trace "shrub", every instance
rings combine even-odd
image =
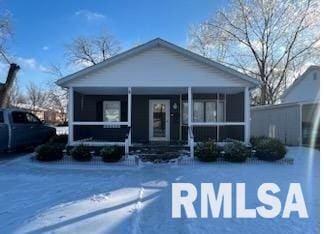
[[[123,156],[124,155],[124,151],[122,147],[114,146],[110,147],[106,147],[101,149],[103,150],[100,151],[100,156],[101,156],[103,161],[106,162],[118,162]]]
[[[225,144],[224,149],[224,158],[226,161],[235,162],[245,162],[247,158],[250,154],[250,150],[241,142],[237,141],[232,141]]]
[[[63,157],[63,151],[62,153],[63,148],[60,146],[56,144],[44,144],[39,146],[35,149],[36,155],[36,159],[40,161],[50,161],[61,160]]]
[[[218,146],[216,145],[214,141],[209,140],[208,142],[200,143],[198,143],[195,149],[195,156],[201,161],[205,162],[209,162],[216,161],[217,159],[220,155],[220,150]]]
[[[258,144],[259,142],[265,139],[269,139],[269,137],[263,136],[259,136],[257,137],[251,137],[250,142],[253,148],[255,148]]]
[[[68,141],[68,135],[57,135],[53,136],[51,139],[50,137],[49,143],[62,144],[66,145]]]
[[[278,160],[284,158],[284,157],[286,153],[286,149],[284,145],[278,140],[273,138],[264,138],[258,142],[255,148],[256,152],[255,155],[258,159],[268,161],[273,161]]]
[[[70,153],[73,158],[74,159],[78,161],[90,161],[92,158],[92,156],[89,148],[83,145],[81,145],[74,147],[70,152]]]

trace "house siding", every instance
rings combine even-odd
[[[67,85],[70,87],[188,87],[189,84],[196,87],[214,86],[215,87],[245,87],[252,84],[231,74],[178,53],[162,46],[157,46],[126,58],[116,63],[110,64],[99,70],[92,71],[79,78],[70,81]]]
[[[251,137],[266,136],[276,138],[280,140],[285,144],[290,145],[300,145],[300,135],[301,121],[300,116],[301,116],[299,104],[291,104],[287,105],[270,105],[272,106],[258,108],[258,107],[251,109]]]
[[[149,142],[149,100],[154,99],[163,99],[170,100],[170,142],[180,140],[187,141],[187,126],[181,126],[182,139],[180,139],[180,95],[132,95],[132,142],[141,143],[145,143]],[[83,95],[74,91],[74,117],[75,121],[103,121],[102,106],[104,100],[121,100],[121,121],[127,121],[127,95]],[[128,130],[127,126],[120,126],[120,128],[106,128],[102,126],[74,126],[74,136],[76,140],[93,137],[95,139],[111,141],[124,141]],[[227,121],[232,121],[244,122],[244,93],[226,94],[226,115]],[[240,140],[244,139],[244,126],[225,126],[219,128],[219,140],[230,138]],[[194,127],[194,131],[195,141],[205,141],[209,139],[217,139],[217,127]],[[193,99],[217,99],[217,94],[194,94]],[[183,95],[183,100],[187,100],[187,95]],[[176,104],[177,108],[172,107]]]

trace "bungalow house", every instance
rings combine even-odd
[[[249,143],[250,137],[250,91],[259,84],[255,79],[161,39],[157,38],[106,60],[96,65],[89,67],[58,80],[57,84],[69,90],[69,108],[68,112],[69,136],[69,145],[83,144],[92,146],[117,145],[125,145],[125,149],[128,153],[129,147],[152,143],[167,145],[182,145],[191,146],[191,153],[195,143],[212,139],[220,143],[227,138],[235,139]]]

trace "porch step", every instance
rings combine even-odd
[[[189,155],[190,153],[189,148],[188,146],[180,145],[146,145],[144,146],[134,146],[130,147],[130,154],[134,155],[138,155],[141,159],[143,161],[148,161],[161,163],[159,162],[167,162],[180,156]]]

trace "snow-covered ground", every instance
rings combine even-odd
[[[94,170],[63,168],[49,165],[43,166],[30,162],[26,157],[0,163],[0,233],[148,233],[276,233],[319,233],[319,152],[304,148],[289,148],[288,157],[294,157],[294,165],[285,165],[269,163],[255,164],[212,163],[196,163],[192,165],[177,166],[173,165],[147,165],[140,168],[129,167],[111,166]],[[175,182],[189,182],[195,184],[199,189],[201,181],[214,183],[216,189],[219,182],[246,182],[247,207],[256,208],[259,204],[256,195],[256,190],[262,183],[269,182],[277,183],[281,189],[279,197],[284,204],[289,183],[296,182],[301,183],[309,217],[308,219],[301,219],[294,213],[290,219],[277,218],[273,219],[239,219],[235,218],[229,219],[219,218],[171,219],[171,185]],[[199,215],[199,201],[197,201],[196,208]]]

